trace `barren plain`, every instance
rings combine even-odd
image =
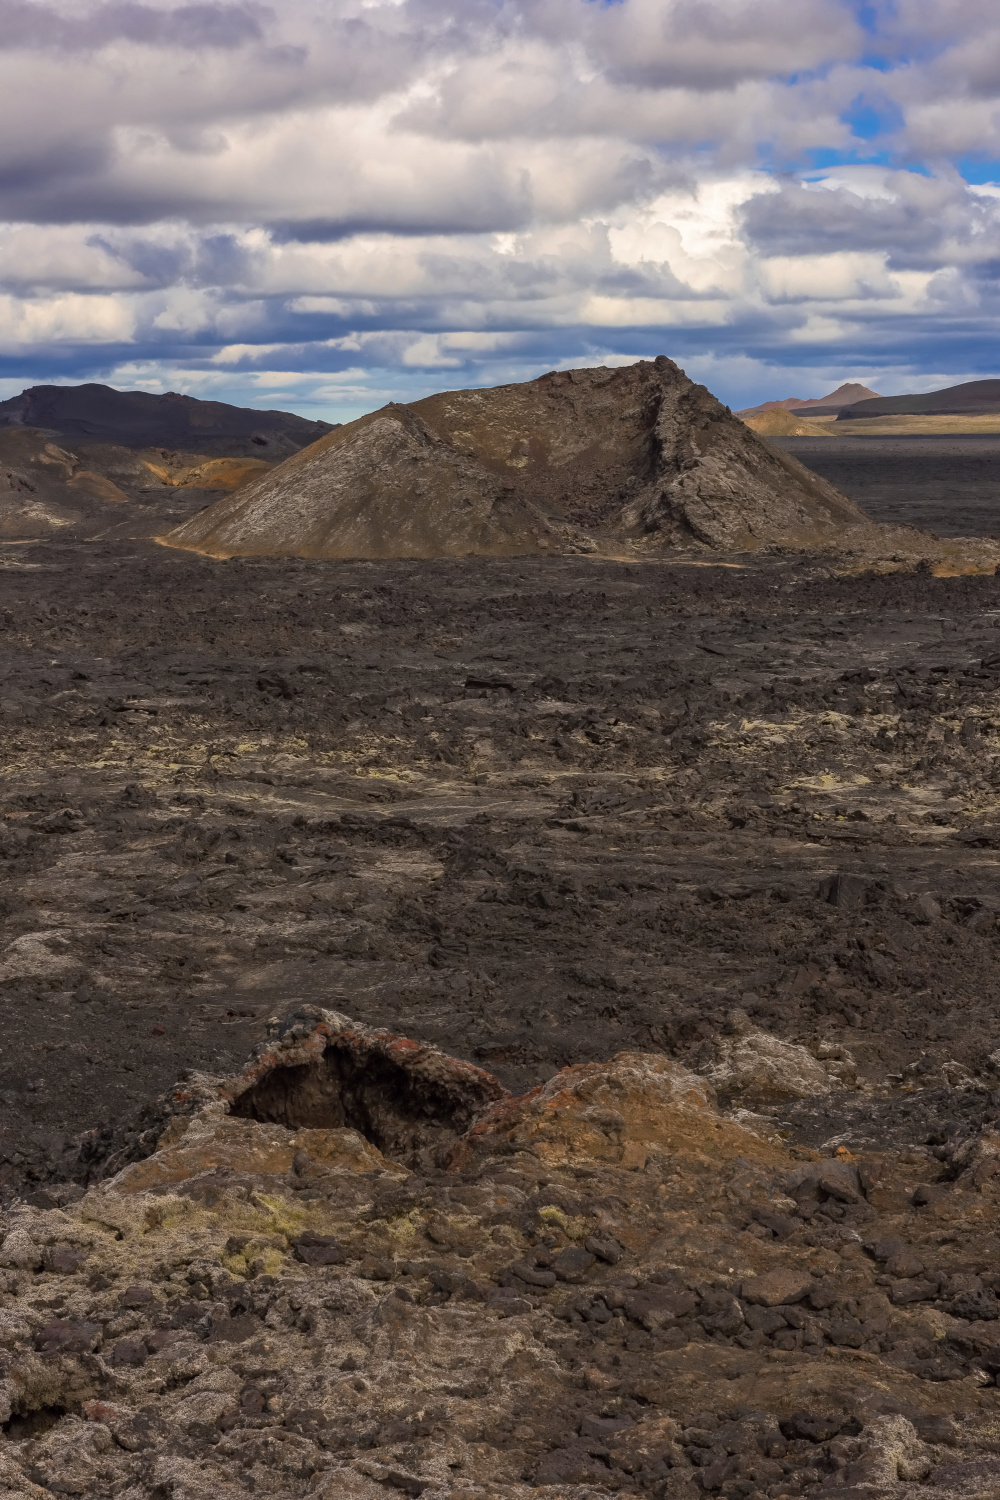
[[[784,449],[856,501],[874,520],[891,525],[907,524],[929,529],[943,536],[996,535],[1000,530],[1000,418],[897,418],[900,432],[846,437],[830,422],[823,438],[773,438],[773,445]],[[928,426],[934,421],[974,427],[978,423],[995,423],[995,430],[909,434],[902,430],[903,422],[919,420]],[[850,425],[871,431],[868,422]]]

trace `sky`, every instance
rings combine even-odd
[[[441,389],[498,384],[576,365],[619,365],[665,352],[734,408],[777,397],[819,395],[850,379],[891,395],[1000,374],[1000,11],[980,0],[282,0],[273,6],[253,0],[0,0],[0,399],[33,384],[102,381],[123,389],[168,390],[339,421]]]

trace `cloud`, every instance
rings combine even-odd
[[[23,299],[0,294],[0,348],[6,352],[56,341],[74,344],[106,345],[130,341],[134,331],[134,321],[131,306],[120,298],[65,294],[32,299]]]
[[[79,51],[101,48],[122,41],[149,47],[177,47],[185,49],[234,48],[262,37],[262,23],[272,12],[257,4],[188,4],[166,9],[130,0],[93,5],[86,15],[68,16],[49,6],[21,0],[0,0],[0,35],[4,49]]]
[[[274,395],[335,416],[449,384],[525,378],[542,369],[670,352],[717,384],[725,400],[787,394],[784,372],[804,396],[850,375],[899,390],[935,372],[993,372],[1000,260],[1000,193],[981,181],[1000,152],[1000,21],[962,0],[616,0],[283,0],[282,5],[158,0],[0,0],[0,374],[7,380],[102,378],[262,402]]]
[[[1000,251],[1000,202],[971,191],[955,172],[932,178],[916,172],[893,172],[869,168],[842,168],[816,182],[783,181],[777,191],[750,198],[743,214],[749,244],[764,254],[791,256],[863,252],[881,253],[891,267],[925,269],[992,261]]]
[[[610,76],[631,85],[701,89],[730,87],[749,78],[773,79],[831,66],[832,62],[853,59],[862,47],[862,34],[850,7],[823,0],[798,0],[794,7],[755,0],[633,0],[627,4],[593,11],[590,29],[593,53],[607,57]]]

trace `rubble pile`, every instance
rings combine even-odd
[[[632,1053],[568,1068],[518,1100],[488,1075],[429,1047],[312,1007],[283,1020],[237,1075],[191,1074],[89,1160],[90,1184],[53,1184],[12,1205],[0,1221],[0,1496],[113,1495],[122,1500],[235,1500],[246,1495],[371,1500],[402,1494],[438,1500],[600,1500],[609,1495],[681,1500],[822,1496],[826,1500],[987,1500],[1000,1484],[1000,1286],[996,1204],[1000,1167],[1000,1103],[979,1086],[983,1118],[939,1145],[856,1153],[791,1146],[748,1110],[720,1108],[717,1086],[762,1103],[794,1085],[853,1092],[850,1057],[785,1058],[785,1085],[775,1085],[780,1044],[735,1018],[723,1045],[693,1073],[661,1053]]]

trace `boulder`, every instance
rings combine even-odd
[[[737,1011],[730,1015],[730,1034],[718,1037],[711,1043],[700,1070],[715,1089],[728,1098],[754,1106],[762,1106],[825,1095],[844,1086],[853,1075],[853,1069],[844,1065],[845,1054],[842,1048],[825,1049],[841,1055],[819,1059],[803,1046],[785,1041],[752,1025],[745,1013]]]

